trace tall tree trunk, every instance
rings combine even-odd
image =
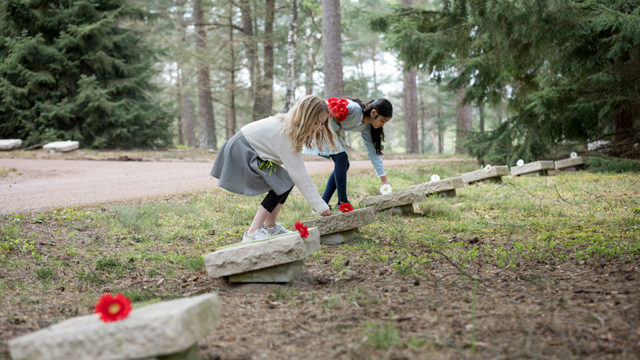
[[[198,58],[197,60],[198,74],[199,110],[200,134],[200,140],[199,144],[202,149],[217,149],[213,108],[210,84],[210,77],[209,68],[207,60],[207,50],[205,22],[203,20],[203,14],[201,0],[193,0],[193,13],[195,29],[195,40]]]
[[[408,154],[415,154],[419,153],[418,132],[417,94],[417,90],[416,77],[417,69],[413,66],[408,72],[403,73],[404,81],[404,91],[403,102],[404,118],[406,130],[405,134],[406,144],[406,150]]]
[[[182,86],[182,99],[183,133],[182,137],[187,146],[192,147],[196,146],[195,130],[194,107],[191,95],[190,83],[191,71],[185,71],[185,66],[184,64],[180,66],[180,79]],[[182,47],[186,50],[188,47],[188,42],[186,32],[187,23],[184,19],[184,10],[178,12],[178,18],[180,30]],[[185,1],[180,1],[175,4],[179,6],[184,6]]]
[[[462,142],[468,137],[468,132],[472,130],[472,114],[470,105],[462,105],[465,96],[465,92],[466,86],[465,86],[457,90],[456,104],[457,102],[457,118],[456,124],[457,128],[456,137],[456,154],[462,154],[466,152],[462,147]],[[458,76],[462,75],[460,69],[458,69]]]
[[[295,99],[296,77],[296,58],[297,44],[296,40],[297,26],[297,0],[290,0],[289,29],[287,49],[288,51],[288,57],[287,88],[284,109],[285,114],[292,107]]]
[[[273,101],[274,64],[274,40],[273,35],[275,4],[275,0],[265,0],[265,27],[264,34],[265,38],[264,43],[264,77],[262,85],[262,100],[261,109],[262,117],[266,117],[272,115]]]
[[[480,132],[484,132],[485,131],[485,127],[484,110],[484,104],[481,104],[479,107],[479,118],[480,116],[479,128]]]
[[[340,0],[322,0],[322,10],[323,14],[322,31],[322,42],[324,73],[324,97],[342,97],[344,92],[342,56]]]
[[[194,112],[194,106],[189,85],[190,72],[185,73],[183,68],[181,78],[183,86],[183,104],[184,124],[186,143],[190,147],[196,147],[195,123]]]
[[[248,68],[250,76],[251,88],[251,95],[254,102],[253,106],[252,117],[253,121],[260,119],[259,111],[261,99],[260,96],[262,78],[259,70],[257,67],[257,43],[253,25],[253,18],[251,10],[251,6],[249,0],[241,0],[239,1],[241,12],[242,26],[244,38],[245,50],[248,62]]]
[[[613,124],[614,126],[614,134],[612,140],[611,153],[615,156],[629,156],[632,151],[634,146],[634,118],[632,112],[628,107],[628,105],[623,105],[615,111]]]
[[[236,119],[235,96],[235,74],[236,58],[235,58],[233,29],[233,10],[230,5],[228,20],[229,24],[229,45],[230,51],[229,84],[229,103],[226,112],[226,138],[229,139],[235,135],[236,131]]]
[[[439,87],[436,87],[437,93],[437,98],[436,119],[438,135],[438,154],[442,154],[443,153],[444,145],[444,136],[443,132],[441,116],[442,116],[441,95],[439,89]]]
[[[177,120],[178,142],[179,145],[184,145],[185,142],[183,128],[184,127],[183,120],[183,114],[178,114]],[[181,78],[181,68],[179,63],[176,70],[176,82],[177,96],[178,104],[182,104]]]

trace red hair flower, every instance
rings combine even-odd
[[[104,322],[110,322],[125,319],[129,314],[131,310],[131,303],[129,299],[123,295],[119,293],[114,296],[108,292],[102,296],[95,305],[95,313],[100,314],[100,319]]]
[[[343,213],[350,212],[354,210],[352,205],[349,203],[344,203],[339,206],[339,210]]]
[[[300,222],[296,222],[295,225],[295,229],[299,231],[301,237],[303,238],[307,238],[309,234],[309,232],[306,226],[304,226],[304,224]]]
[[[333,97],[328,99],[328,106],[330,111],[330,115],[338,122],[345,120],[348,114],[348,99],[338,99]]]

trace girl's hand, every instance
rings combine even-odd
[[[386,184],[390,186],[392,186],[390,182],[388,180],[386,176],[381,176],[380,179],[382,183],[382,184]]]
[[[331,210],[327,209],[326,211],[319,215],[324,216],[326,217],[327,216],[333,215],[332,214]]]

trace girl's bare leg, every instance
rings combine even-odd
[[[278,204],[275,208],[269,215],[266,219],[264,223],[265,227],[271,228],[276,225],[274,224],[276,223],[279,212],[284,204]]]

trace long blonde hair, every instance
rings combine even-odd
[[[292,140],[293,148],[294,152],[301,152],[303,145],[309,148],[313,147],[313,141],[320,151],[322,151],[322,143],[328,143],[333,151],[337,149],[334,139],[335,134],[328,123],[331,118],[326,102],[316,95],[307,95],[294,104],[290,110],[285,114],[277,114],[276,117],[280,118],[283,123],[282,130],[286,136]],[[313,133],[315,122],[322,114],[327,114],[327,119],[324,123],[322,128],[315,133]]]

